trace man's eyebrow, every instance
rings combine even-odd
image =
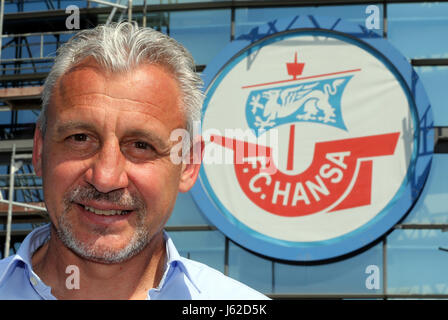
[[[85,122],[75,121],[71,120],[71,121],[64,122],[56,125],[56,131],[58,134],[62,134],[68,131],[81,129],[91,131],[95,131],[95,127],[91,124]]]

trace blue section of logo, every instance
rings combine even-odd
[[[258,136],[262,133],[280,125],[297,122],[310,122],[324,124],[346,130],[341,111],[341,98],[346,85],[353,76],[350,76],[328,79],[266,89],[256,90],[250,92],[246,105],[246,117],[249,127],[254,130],[255,134]]]

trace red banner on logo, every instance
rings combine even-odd
[[[278,170],[273,161],[271,148],[238,140],[215,135],[211,137],[213,142],[234,151],[234,167],[239,184],[246,195],[251,201],[264,210],[273,214],[288,217],[305,216],[326,210],[328,212],[368,205],[371,201],[372,175],[372,162],[370,158],[394,154],[400,133],[385,134],[316,143],[312,164],[302,173],[295,175],[289,175]]]

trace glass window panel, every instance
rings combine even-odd
[[[186,47],[192,54],[195,60],[196,64],[203,65],[209,63],[230,41],[230,10],[202,10],[196,11],[174,12],[170,13],[170,36],[174,38]]]
[[[14,37],[7,37],[3,38],[2,43],[3,48],[1,57],[2,59],[3,60],[16,58],[16,53],[17,45],[14,41]],[[3,69],[6,69],[6,74],[14,74],[14,65],[13,63],[9,63],[1,67],[3,72]]]
[[[21,243],[22,242],[16,242],[14,243],[13,244],[14,250],[17,252],[19,250]]]
[[[448,67],[444,66],[438,66],[436,67],[415,67],[415,69],[421,79],[426,92],[429,98],[432,107],[434,119],[434,126],[448,126],[448,92],[446,88],[448,81]]]
[[[11,226],[11,230],[31,230],[33,229],[33,225],[30,223],[13,223]]]
[[[21,49],[21,53],[20,58],[40,58],[40,36],[28,36],[23,38],[20,45]],[[35,69],[40,63],[34,63],[26,62],[22,64],[20,73],[29,73],[38,72],[41,70]]]
[[[448,189],[445,184],[448,180],[448,170],[445,169],[448,167],[448,154],[434,154],[429,175],[424,188],[420,197],[412,210],[406,218],[403,223],[418,224],[422,223],[435,224],[439,223],[443,224],[448,223],[448,213],[447,209]]]
[[[167,223],[168,226],[173,226],[196,225],[211,225],[202,214],[192,198],[190,193],[179,193],[177,197],[176,203],[171,216]]]
[[[21,5],[24,7],[21,11],[27,12],[34,11],[45,11],[51,8],[47,5],[46,1],[33,1],[26,0],[20,5],[19,1],[7,1],[5,4],[5,13],[18,12]],[[81,8],[85,8],[87,1],[82,0],[78,0],[56,1],[52,0],[48,2],[53,4],[54,9],[64,9],[70,5],[75,5]],[[95,6],[93,2],[91,7]],[[59,1],[59,6],[57,5]]]
[[[393,294],[448,294],[448,282],[446,279],[446,271],[448,268],[448,252],[439,249],[440,247],[444,248],[448,248],[448,233],[437,230],[430,230],[396,230],[388,237],[387,248],[387,277],[388,293]]]
[[[335,294],[339,293],[354,294],[379,294],[383,293],[383,283],[382,242],[355,256],[336,262],[313,265],[301,265],[297,264],[275,263],[275,293],[298,293],[305,294],[309,293],[318,294]],[[370,284],[379,284],[379,289],[368,287],[365,282],[371,280]],[[374,272],[378,275],[377,282],[373,281]],[[373,266],[371,270],[367,267]]]
[[[6,2],[5,5],[5,13],[18,12],[19,10],[22,11],[41,11],[48,10],[48,8],[44,1],[40,2],[32,2],[24,1],[22,5],[24,9],[20,10],[20,4],[19,6],[15,0],[14,3]]]
[[[0,111],[0,125],[5,125],[10,124],[11,120],[11,111]],[[0,136],[0,139],[4,139],[5,138]],[[2,133],[1,131],[0,134]]]
[[[344,19],[353,23],[365,25],[366,18],[370,16],[366,11],[367,5],[347,5],[343,6],[332,6],[310,7],[289,7],[267,8],[253,8],[237,9],[235,15],[235,38],[243,34],[249,33],[252,28],[266,24],[266,23],[275,19],[287,18],[296,15],[310,15],[335,17]],[[374,31],[381,35],[382,35],[383,26],[382,19],[383,15],[382,11],[384,6],[375,4],[379,8],[380,24],[380,29]]]
[[[18,115],[18,123],[35,123],[38,116],[38,112],[40,111],[36,110],[34,113],[32,110],[19,110]]]
[[[230,241],[229,244],[229,276],[237,280],[246,284],[254,289],[263,293],[272,293],[272,261],[257,255],[253,254]]]
[[[417,3],[413,4],[392,4],[388,5],[388,38],[404,55],[410,58],[433,58],[448,57],[448,40],[446,42],[448,30],[448,3]]]
[[[150,12],[152,11],[146,13],[146,26],[150,27],[156,30],[166,34],[169,32],[169,28],[170,12]],[[135,13],[132,20],[137,21],[138,25],[143,26],[143,13]],[[104,16],[104,22],[109,16]],[[119,16],[117,15],[115,20],[118,21]]]
[[[224,261],[225,239],[221,232],[217,231],[178,231],[174,232],[168,232],[181,256],[203,263],[224,273]]]

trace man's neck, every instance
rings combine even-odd
[[[52,288],[52,294],[59,299],[146,299],[148,290],[158,286],[165,270],[166,260],[166,250],[164,238],[162,232],[154,236],[148,246],[135,256],[124,262],[116,264],[103,264],[83,259],[64,246],[52,229],[50,240],[35,252],[32,258],[33,271],[41,278],[44,283]],[[79,282],[75,279],[79,274]]]

